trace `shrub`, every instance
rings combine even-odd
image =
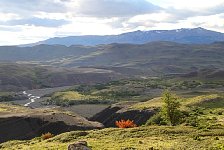
[[[223,113],[224,112],[220,111],[219,110],[218,115],[222,115]]]
[[[199,125],[198,121],[199,121],[197,116],[191,115],[190,117],[186,118],[185,123],[186,121],[186,125],[193,126],[194,127],[198,127],[198,123]]]
[[[219,140],[219,137],[215,137],[214,140]]]
[[[134,123],[133,119],[132,121],[128,119],[129,120],[126,120],[116,121],[115,124],[118,128],[131,128],[136,127],[138,126]]]
[[[165,119],[163,117],[161,112],[159,113],[158,113],[152,116],[146,123],[146,125],[167,125],[167,123]]]
[[[42,134],[41,138],[44,140],[54,137],[54,135],[49,132],[48,133]]]

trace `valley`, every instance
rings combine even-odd
[[[224,150],[224,0],[190,0],[184,1],[170,0],[19,0],[0,0],[0,118],[0,150]]]
[[[79,45],[60,45],[44,43],[24,46],[0,46],[0,149],[53,149],[65,150],[69,144],[83,140],[87,142],[89,147],[94,150],[101,149],[141,150],[156,149],[197,149],[222,150],[224,146],[224,93],[224,43],[218,40],[214,42],[207,42],[205,37],[205,41],[192,42],[160,41],[124,43],[121,39],[121,43],[110,43]],[[176,99],[177,115],[175,125],[164,114],[165,107],[164,94],[168,90],[170,94],[170,99]],[[129,129],[117,125],[117,121],[123,122],[128,121],[132,123]],[[192,29],[196,34],[204,32],[204,29]],[[47,139],[43,139],[45,135],[51,136]],[[218,37],[222,38],[221,32]],[[181,29],[180,33],[186,31]],[[183,38],[179,36],[175,39]]]

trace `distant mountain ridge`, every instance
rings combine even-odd
[[[139,72],[146,71],[152,74],[156,74],[185,73],[187,72],[205,68],[223,68],[224,62],[224,42],[215,42],[211,44],[183,44],[171,42],[151,42],[144,44],[121,44],[115,43],[106,45],[90,46],[76,46],[74,45],[69,47],[61,45],[39,45],[31,47],[17,47],[13,46],[5,47],[0,47],[0,62],[24,63],[28,64],[30,63],[34,64],[66,67],[66,68],[75,67],[109,68],[114,67],[123,69],[118,69],[118,73],[121,70],[126,70],[122,68],[128,68],[128,71],[135,72],[136,68]]]
[[[117,35],[106,35],[102,36],[98,35],[90,35],[78,36],[58,37],[52,38],[42,41],[35,43],[23,45],[21,46],[31,46],[43,44],[54,45],[66,45],[64,46],[79,45],[92,46],[104,44],[119,43],[141,44],[144,44],[149,42],[158,41],[167,41],[179,43],[190,44],[207,44],[212,43],[218,41],[224,41],[224,33],[222,33],[205,29],[200,27],[196,28],[185,28],[173,30],[159,30],[141,31],[137,31],[125,33]]]

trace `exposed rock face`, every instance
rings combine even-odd
[[[154,110],[131,110],[127,108],[133,104],[133,103],[128,102],[130,103],[125,103],[115,104],[107,108],[101,112],[93,116],[90,120],[95,121],[97,121],[103,124],[104,124],[105,127],[115,127],[115,122],[122,119],[127,120],[133,120],[136,125],[142,125],[146,123],[148,119],[156,113],[156,111]]]
[[[80,141],[73,144],[71,144],[68,146],[68,150],[90,150],[92,149],[87,146],[87,142],[85,141]]]
[[[67,114],[60,112],[49,112],[40,110],[38,111],[29,109],[30,112],[24,112],[12,113],[8,112],[7,114],[1,114],[0,112],[0,135],[4,135],[0,138],[0,143],[11,140],[18,140],[31,139],[35,137],[40,136],[45,133],[49,132],[55,135],[66,132],[70,131],[79,130],[87,130],[99,128],[103,128],[103,125],[101,123],[88,121],[88,120],[78,115],[74,115]]]

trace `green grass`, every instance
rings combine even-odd
[[[133,105],[128,108],[131,109],[137,110],[135,109],[139,110],[150,109],[161,108],[163,104],[161,98],[156,98],[149,100],[150,101],[142,102],[138,103]]]
[[[110,101],[104,100],[102,100],[102,97],[98,96],[83,94],[80,93],[76,91],[64,91],[62,92],[58,92],[54,93],[51,97],[44,102],[42,103],[45,104],[53,104],[61,106],[66,106],[82,104],[103,104],[110,103]]]
[[[89,146],[94,150],[111,150],[132,149],[147,150],[153,147],[155,149],[175,149],[179,150],[186,149],[196,149],[200,150],[209,149],[214,149],[223,146],[224,140],[224,128],[218,129],[213,129],[209,131],[196,130],[195,128],[189,127],[179,126],[175,127],[159,126],[151,126],[149,127],[138,127],[129,129],[107,128],[109,129],[86,131],[88,132],[80,131],[74,131],[62,134],[54,137],[50,139],[44,141],[39,138],[27,141],[11,141],[0,145],[1,149],[5,150],[22,149],[29,149],[36,150],[40,149],[45,150],[54,150],[56,149],[61,150],[65,150],[69,144],[81,140],[87,141]]]
[[[208,95],[203,95],[187,99],[184,100],[184,105],[191,106],[196,105],[202,107],[202,105],[204,105],[213,101],[215,101],[221,98],[218,94],[212,94]]]
[[[179,100],[181,103],[182,107],[189,107],[194,106],[206,108],[224,108],[224,97],[218,94],[210,94],[206,95],[203,95],[190,98],[181,98],[181,96]],[[162,99],[160,98],[156,98],[149,100],[145,102],[141,102],[134,105],[130,107],[132,109],[136,109],[140,110],[154,108],[161,108],[163,104]]]
[[[9,113],[13,112],[11,113],[22,112],[27,112],[30,110],[27,108],[22,106],[9,104],[5,103],[0,103],[0,113]]]
[[[84,95],[79,93],[80,92],[72,91],[67,91],[65,92],[55,92],[57,93],[53,94],[52,98],[54,99],[57,98],[64,100],[82,100],[95,99],[99,99],[100,97],[88,95]]]

